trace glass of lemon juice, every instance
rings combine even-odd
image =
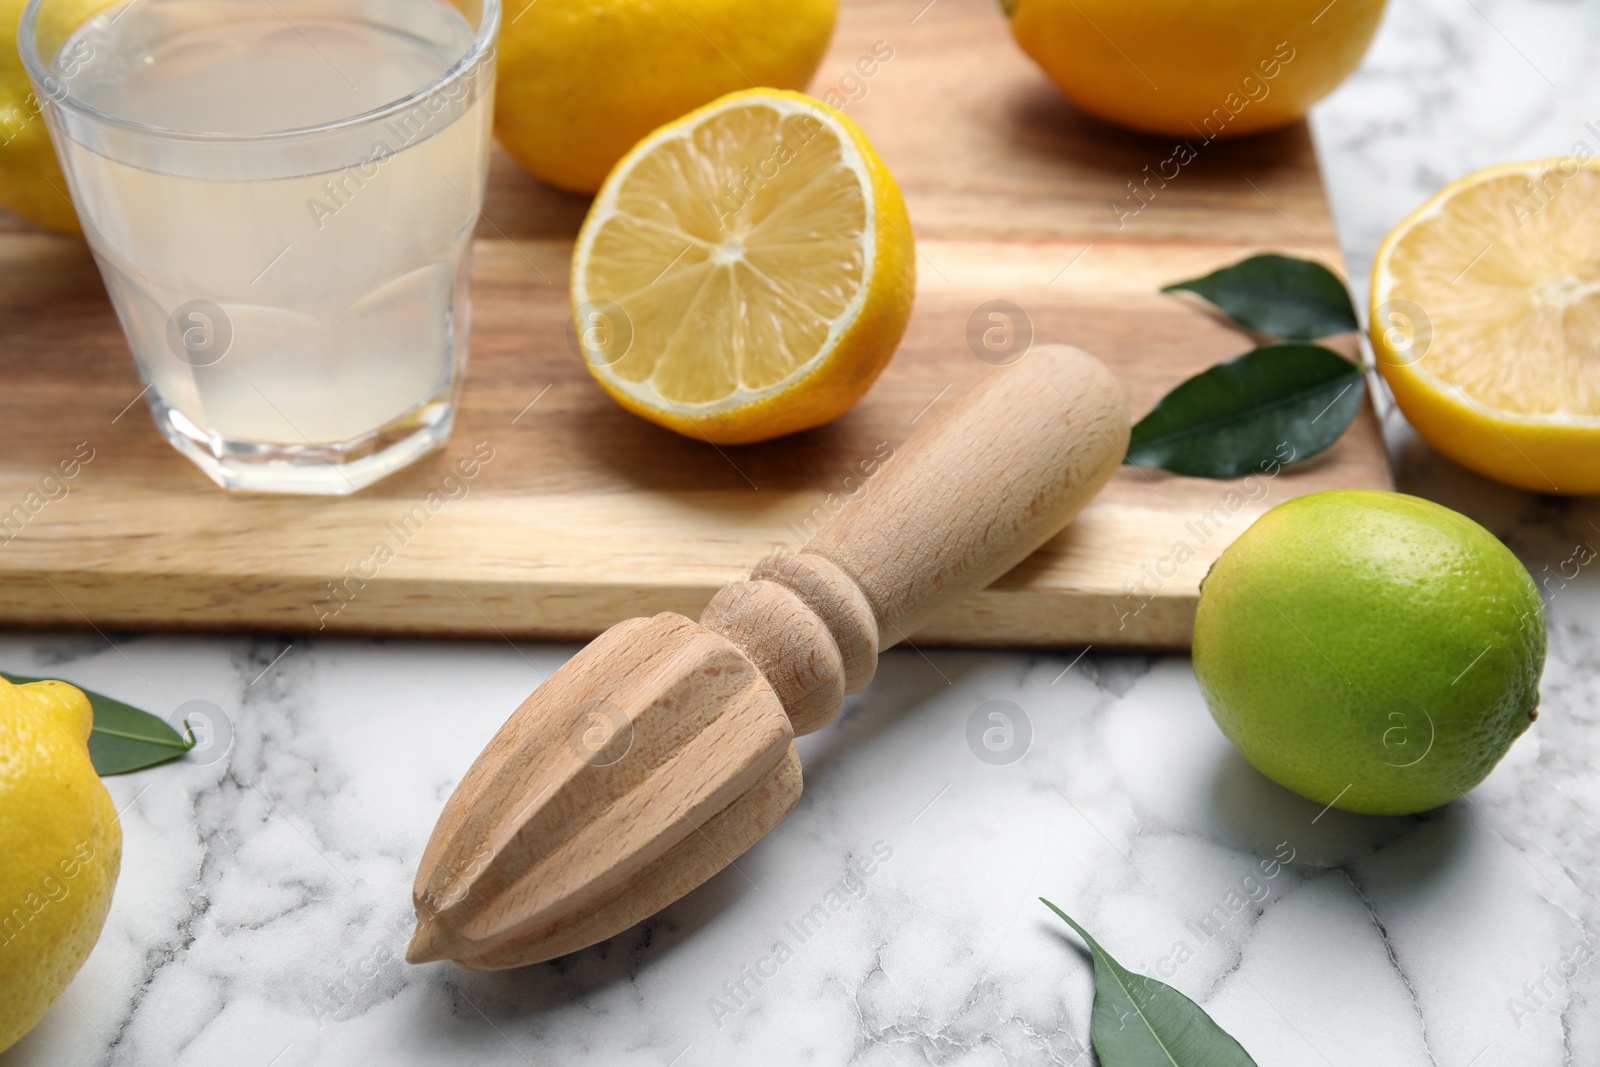
[[[488,174],[498,0],[75,0],[29,0],[21,20],[18,47],[41,104],[85,234],[135,358],[156,423],[172,443],[223,487],[253,491],[342,494],[362,488],[442,445],[449,433],[467,355],[471,241]]]

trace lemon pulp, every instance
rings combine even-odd
[[[573,297],[580,344],[596,378],[626,406],[677,429],[718,440],[755,440],[826,421],[852,404],[890,357],[909,314],[912,284],[910,230],[897,189],[863,137],[843,116],[800,94],[760,90],[731,95],[651,134],[620,162],[594,203],[574,252]],[[608,328],[599,333],[585,328],[598,313]]]
[[[1383,242],[1374,267],[1371,328],[1379,368],[1405,414],[1431,443],[1463,464],[1492,477],[1536,491],[1600,492],[1600,163],[1571,159],[1502,165],[1478,172],[1444,189],[1404,222]]]

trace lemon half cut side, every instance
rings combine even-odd
[[[1600,492],[1600,160],[1574,156],[1538,162],[1505,164],[1480,170],[1444,188],[1404,221],[1382,243],[1374,263],[1370,328],[1378,368],[1408,420],[1439,451],[1473,470],[1507,484],[1543,493],[1584,494]]]
[[[909,317],[916,283],[910,222],[895,182],[858,127],[840,113],[803,94],[758,88],[730,94],[653,132],[623,158],[604,183],[579,234],[572,263],[572,302],[577,345],[595,379],[622,407],[680,433],[719,444],[755,442],[819,425],[840,416],[864,394],[893,354]]]

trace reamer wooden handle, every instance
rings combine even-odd
[[[994,369],[933,414],[932,425],[917,434],[797,553],[776,553],[755,566],[749,580],[725,587],[702,613],[701,624],[728,637],[762,669],[801,735],[826,724],[837,712],[844,697],[871,682],[879,650],[903,640],[935,612],[992,583],[1057,533],[1109,479],[1127,449],[1128,423],[1122,388],[1099,361],[1074,347],[1044,344],[1015,365]]]
[[[593,944],[646,918],[721,870],[781,820],[801,796],[801,773],[792,737],[822,725],[873,676],[880,648],[904,638],[931,614],[995,580],[1064,526],[1113,474],[1127,446],[1128,424],[1122,391],[1102,364],[1075,348],[1039,345],[1017,364],[993,370],[951,401],[926,413],[927,422],[800,551],[772,555],[712,599],[698,623],[672,613],[621,622],[590,643],[524,701],[485,748],[447,802],[422,857],[413,892],[418,927],[406,955],[415,963],[448,958],[467,968],[492,970],[537,962]]]

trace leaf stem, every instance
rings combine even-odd
[[[173,748],[181,752],[187,752],[198,744],[193,739],[192,731],[189,740],[186,744],[182,739],[173,741],[120,731],[95,725],[93,732],[147,744],[163,747]],[[187,721],[184,722],[187,730]]]

